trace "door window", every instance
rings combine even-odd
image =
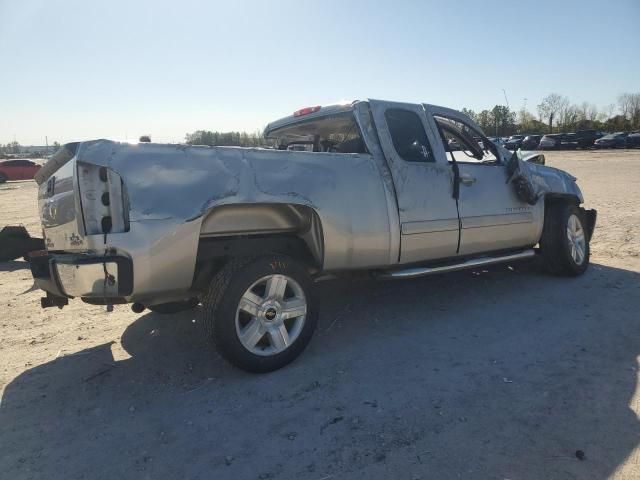
[[[438,127],[448,161],[451,162],[454,156],[457,162],[463,162],[476,163],[488,165],[495,165],[497,161],[495,146],[489,143],[485,146],[486,141],[472,128],[459,120],[438,115],[435,115],[434,118]]]
[[[398,109],[387,109],[385,112],[385,117],[392,140],[394,148],[398,155],[407,162],[434,162],[435,160],[421,120],[417,114],[408,110]]]

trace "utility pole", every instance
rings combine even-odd
[[[45,136],[45,145],[46,143],[45,155],[48,155],[49,151],[48,150],[48,138],[49,137]]]

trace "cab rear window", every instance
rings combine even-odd
[[[270,132],[269,137],[276,138],[279,149],[284,150],[321,152],[356,153],[368,153],[360,131],[352,112],[343,113],[301,121],[291,125]]]

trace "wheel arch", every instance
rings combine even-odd
[[[575,194],[563,192],[562,193],[548,192],[543,195],[543,203],[542,224],[540,227],[538,235],[538,241],[541,241],[546,224],[550,221],[548,216],[549,212],[554,205],[566,204],[579,206],[580,202],[580,198]]]
[[[550,204],[565,203],[574,205],[578,206],[581,202],[581,198],[577,195],[572,193],[546,193],[544,197],[545,209]]]
[[[198,252],[198,261],[202,260],[246,254],[259,255],[265,253],[279,253],[291,256],[314,268],[322,269],[324,257],[324,238],[321,220],[318,214],[313,208],[306,205],[287,203],[266,203],[262,204],[246,203],[217,206],[213,208],[204,215],[201,225]]]
[[[586,226],[588,240],[590,240],[593,234],[595,227],[597,215],[596,210],[590,209],[586,209],[580,206],[583,200],[578,195],[570,193],[547,193],[544,197],[544,209],[545,213],[544,220],[546,223],[547,219],[546,214],[550,207],[551,206],[561,204],[573,205],[577,207],[583,212],[586,223],[585,228]]]

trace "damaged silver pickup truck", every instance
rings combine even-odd
[[[473,121],[455,110],[429,105],[370,100],[304,109],[268,125],[264,135],[275,140],[278,149],[120,143],[104,140],[67,144],[37,173],[39,207],[47,250],[31,253],[31,270],[38,287],[48,292],[41,305],[62,307],[75,296],[90,304],[132,303],[134,311],[174,312],[201,304],[203,322],[222,355],[233,364],[248,371],[265,372],[280,368],[295,359],[309,342],[317,323],[318,307],[313,295],[313,281],[328,275],[366,275],[384,278],[408,278],[529,258],[539,253],[554,274],[581,275],[589,264],[589,241],[596,221],[596,211],[582,209],[583,198],[573,176],[545,165],[542,154],[527,159],[491,142]]]

